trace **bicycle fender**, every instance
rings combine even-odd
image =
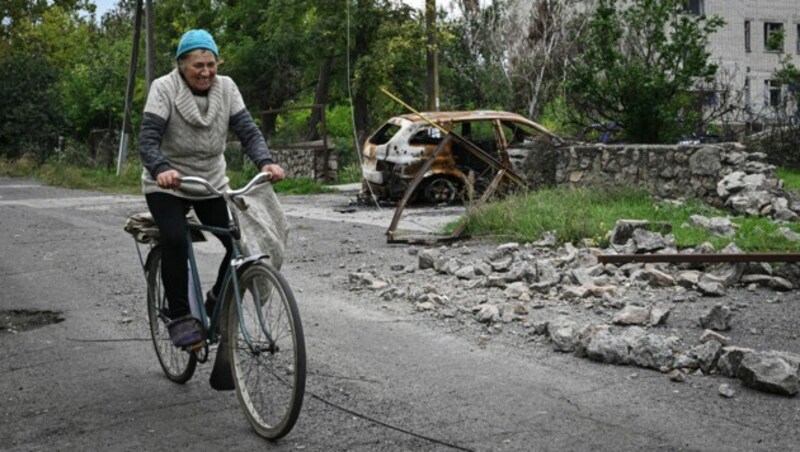
[[[232,260],[231,265],[238,270],[236,271],[242,272],[255,262],[265,259],[269,260],[270,256],[266,254],[255,254],[243,258],[237,259]]]

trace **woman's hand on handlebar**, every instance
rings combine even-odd
[[[157,175],[156,182],[159,187],[163,189],[173,189],[178,188],[181,184],[181,175],[177,170],[171,169],[162,172]]]
[[[275,164],[268,164],[261,167],[261,172],[270,173],[271,177],[270,182],[272,183],[276,183],[280,181],[285,179],[285,174],[283,169],[279,165]]]

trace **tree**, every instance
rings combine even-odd
[[[714,83],[717,66],[709,62],[709,53],[706,49],[707,38],[724,24],[722,18],[688,14],[683,11],[685,0],[598,0],[598,5],[592,16],[582,53],[569,67],[566,88],[568,99],[578,111],[578,120],[588,124],[614,122],[621,124],[626,139],[637,142],[650,143],[671,142],[683,134],[692,132],[702,120],[702,113],[692,106],[697,102],[691,91],[702,83]],[[628,5],[620,10],[618,4]]]
[[[560,95],[560,86],[563,82],[565,68],[586,26],[587,14],[584,0],[517,0],[495,1],[483,8],[477,0],[462,0],[454,5],[458,9],[449,21],[445,20],[442,55],[447,64],[443,69],[445,101],[455,108],[498,108],[518,112],[537,120],[547,104]]]
[[[15,54],[2,59],[0,66],[0,77],[3,81],[0,85],[0,155],[14,158],[32,153],[40,162],[56,144],[58,135],[63,126],[63,119],[59,114],[60,106],[55,88],[59,72],[41,55],[26,56],[21,54]]]
[[[247,103],[257,106],[256,116],[258,111],[281,108],[303,90],[304,80],[304,63],[313,47],[309,41],[304,23],[308,13],[308,0],[295,1],[285,0],[241,0],[235,2],[231,1],[228,7],[221,10],[223,21],[222,31],[218,34],[221,51],[226,61],[221,70],[235,79]],[[274,116],[266,118],[269,123],[263,125],[268,131],[274,130]]]
[[[515,104],[512,109],[525,111],[528,116],[535,119],[542,111],[544,105],[558,96],[567,63],[573,57],[576,47],[587,26],[587,16],[584,6],[585,0],[539,0],[532,2],[521,0],[510,0],[509,5],[524,14],[509,14],[507,19],[508,27],[507,36],[517,37],[508,46],[509,73]]]
[[[520,36],[509,33],[509,12],[505,3],[496,1],[484,8],[472,0],[464,0],[456,5],[459,9],[453,20],[440,22],[441,37],[439,40],[441,48],[441,94],[442,104],[451,109],[510,109],[513,97],[511,84],[508,51],[513,40]]]
[[[3,31],[0,35],[0,78],[3,82],[0,88],[0,151],[5,155],[14,157],[31,153],[41,160],[56,146],[59,136],[67,133],[59,82],[65,73],[75,64],[80,61],[85,49],[89,47],[90,27],[80,14],[82,1],[65,1],[55,2],[48,8],[46,2],[34,1],[17,1],[4,7]]]

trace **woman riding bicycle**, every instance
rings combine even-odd
[[[188,298],[188,284],[186,214],[192,207],[203,224],[224,227],[228,224],[227,206],[222,198],[205,195],[196,195],[174,190],[180,186],[182,176],[200,176],[221,190],[227,187],[226,163],[223,155],[228,132],[233,131],[241,141],[243,151],[260,170],[272,174],[272,183],[284,179],[284,170],[273,161],[263,136],[247,111],[241,95],[234,81],[229,77],[215,74],[220,60],[217,46],[212,36],[204,30],[190,30],[181,37],[176,54],[176,69],[152,82],[146,103],[139,138],[139,154],[143,165],[142,182],[147,205],[159,229],[162,252],[162,279],[169,307],[170,322],[167,326],[174,346],[189,346],[201,341],[204,333],[199,321],[191,316]],[[206,307],[212,309],[230,260],[232,245],[230,237],[218,236],[226,250],[214,286],[207,295]]]

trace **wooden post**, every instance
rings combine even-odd
[[[145,4],[146,36],[145,41],[146,53],[145,51],[146,63],[145,69],[146,75],[145,80],[146,84],[145,93],[145,99],[149,91],[150,85],[155,78],[154,71],[154,55],[155,41],[154,32],[155,28],[153,6],[152,0],[145,0]]]
[[[426,52],[427,62],[427,107],[428,111],[439,111],[439,92],[438,69],[437,31],[436,20],[436,0],[426,0],[426,9],[425,14],[426,22],[427,44]]]

